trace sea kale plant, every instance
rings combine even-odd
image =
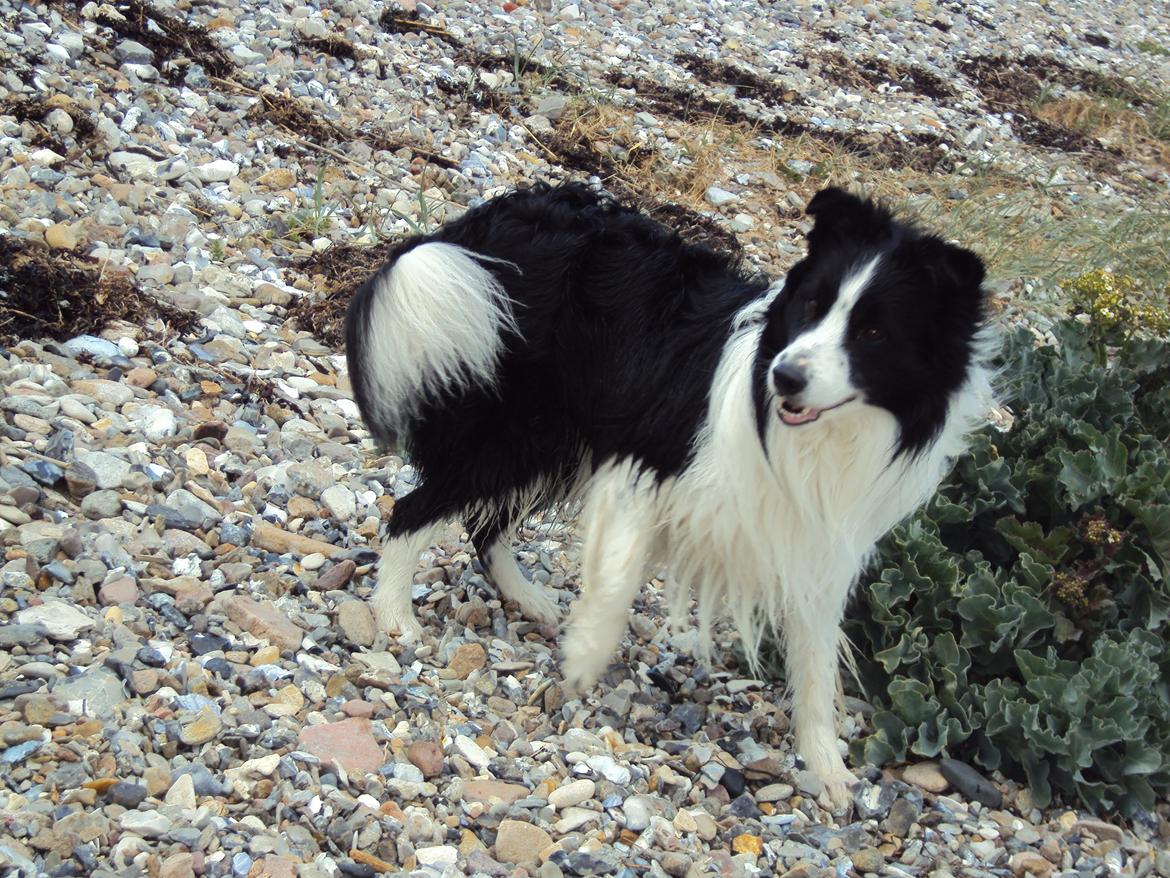
[[[1015,421],[1008,431],[987,427],[927,509],[886,538],[870,581],[861,583],[847,630],[857,649],[863,693],[878,706],[871,735],[853,742],[853,760],[876,764],[949,754],[1027,782],[1039,807],[1058,799],[1100,812],[1145,810],[1170,791],[1170,346],[1155,336],[1163,326],[1143,327],[1135,308],[1121,321],[1095,321],[1089,301],[1083,312],[1054,329],[1055,344],[1037,344],[1035,334],[1022,330],[1006,339],[1004,379]],[[1096,274],[1085,287],[1109,285]]]

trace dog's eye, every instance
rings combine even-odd
[[[805,319],[811,319],[816,316],[818,304],[816,298],[808,298],[803,303],[803,311]]]
[[[859,337],[862,341],[869,342],[878,342],[883,341],[886,337],[885,333],[878,327],[871,326],[863,329],[859,332]]]

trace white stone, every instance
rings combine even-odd
[[[464,735],[458,735],[453,742],[456,752],[476,768],[486,768],[490,762],[490,758],[484,750],[473,740],[469,737]]]
[[[325,38],[328,34],[328,28],[324,21],[318,18],[309,18],[298,21],[296,27],[298,31],[302,36],[312,38]]]
[[[259,779],[272,776],[278,766],[281,756],[274,753],[257,759],[249,760],[234,768],[224,770],[225,779],[236,791],[242,797],[250,796],[252,788]]]
[[[418,862],[421,866],[444,867],[455,867],[458,857],[458,849],[448,845],[440,845],[415,849],[415,855]]]
[[[167,437],[175,435],[178,429],[177,419],[174,412],[162,406],[152,405],[143,405],[138,407],[132,412],[124,412],[129,418],[132,425],[143,434],[148,441],[157,442]]]
[[[47,166],[53,166],[61,163],[65,161],[65,157],[48,148],[44,148],[33,151],[28,157],[38,165]]]
[[[156,838],[168,832],[172,826],[172,821],[157,811],[144,812],[140,811],[126,811],[121,818],[121,826],[124,831],[145,838]]]
[[[172,785],[166,794],[164,801],[169,805],[173,805],[185,809],[194,809],[197,805],[196,794],[194,788],[193,776],[189,774],[182,774]]]
[[[643,797],[639,796],[632,796],[623,803],[622,809],[625,819],[625,827],[632,831],[639,832],[649,826],[652,811]]]
[[[112,358],[121,354],[118,345],[100,337],[89,335],[81,335],[68,340],[62,346],[75,356],[82,354],[100,358]]]
[[[99,489],[112,489],[120,487],[131,470],[131,466],[127,461],[106,452],[85,450],[79,450],[74,453],[76,459],[90,467],[97,476],[96,484]]]
[[[602,815],[596,811],[578,807],[569,807],[560,812],[560,819],[553,825],[558,834],[573,832],[592,822],[599,821]]]
[[[334,485],[324,490],[321,496],[322,501],[337,520],[344,522],[351,520],[356,513],[356,499],[351,489],[344,485]]]
[[[596,783],[592,780],[585,778],[566,783],[553,791],[549,796],[548,801],[554,808],[561,809],[578,805],[592,797],[596,789]]]
[[[588,757],[586,763],[590,769],[601,774],[612,783],[622,786],[630,783],[632,775],[629,769],[616,763],[612,757],[602,754]]]
[[[111,152],[106,160],[107,164],[113,171],[123,174],[132,179],[153,179],[156,173],[157,162],[148,156],[137,153],[121,151]]]
[[[61,413],[64,415],[87,424],[91,424],[97,420],[96,416],[82,403],[76,398],[67,396],[60,399]]]
[[[241,169],[238,164],[226,159],[217,159],[196,168],[195,175],[203,183],[224,182],[238,175]]]
[[[246,337],[247,332],[242,320],[236,312],[222,305],[215,308],[210,315],[203,318],[201,322],[214,332],[221,332],[237,339],[242,339]]]
[[[14,618],[18,624],[38,624],[44,627],[50,637],[59,640],[75,640],[81,631],[94,625],[93,621],[85,614],[72,605],[58,601],[50,601],[40,605],[27,608],[16,613]]]
[[[724,205],[738,200],[738,196],[728,191],[717,186],[712,186],[707,189],[705,196],[707,202],[716,207],[720,207]]]
[[[793,796],[794,792],[794,788],[789,784],[778,783],[765,786],[758,790],[755,797],[757,802],[774,802],[787,800]]]
[[[56,42],[64,49],[70,58],[79,58],[84,51],[84,41],[82,35],[74,32],[66,31],[59,35]]]

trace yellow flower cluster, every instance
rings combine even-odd
[[[1170,333],[1170,312],[1165,303],[1168,290],[1161,293],[1162,302],[1154,301],[1135,278],[1101,269],[1096,269],[1061,284],[1062,290],[1070,297],[1074,313],[1086,315],[1094,328],[1106,332],[1120,330],[1128,334],[1139,333],[1160,336]]]
[[[1083,611],[1087,609],[1089,603],[1086,591],[1086,581],[1078,576],[1062,571],[1054,573],[1052,580],[1052,588],[1057,599],[1068,608],[1074,611]]]
[[[1114,547],[1121,543],[1123,535],[1118,531],[1109,526],[1108,522],[1101,518],[1093,518],[1086,523],[1085,533],[1087,541],[1095,545],[1107,547]]]

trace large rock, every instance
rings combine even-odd
[[[432,778],[441,774],[444,766],[444,757],[442,749],[438,744],[432,741],[416,741],[410,745],[407,751],[407,759],[420,770],[425,778]]]
[[[529,789],[525,786],[492,779],[483,780],[468,780],[463,783],[463,800],[469,802],[478,802],[488,804],[497,799],[509,804],[526,797],[529,793]]]
[[[448,669],[457,679],[465,679],[473,672],[484,667],[487,660],[486,651],[481,644],[473,642],[460,645],[454,652],[448,664]]]
[[[495,858],[502,863],[531,866],[539,865],[539,853],[552,844],[552,839],[546,831],[529,823],[516,820],[503,820],[498,829],[495,847]]]
[[[569,782],[559,787],[549,795],[549,802],[554,808],[561,809],[579,805],[593,796],[597,787],[593,780],[585,778]]]
[[[258,602],[249,597],[241,595],[229,595],[219,600],[219,604],[229,619],[241,628],[258,637],[266,640],[283,650],[294,651],[299,648],[303,637],[303,631],[274,605],[270,601]]]
[[[371,647],[377,632],[377,628],[371,610],[366,602],[357,600],[349,600],[341,603],[338,609],[338,622],[348,640],[357,646]]]
[[[58,601],[50,601],[41,605],[29,607],[16,613],[14,618],[18,625],[40,625],[51,638],[63,641],[75,640],[82,630],[92,627],[94,623],[86,614],[70,604]]]
[[[299,742],[301,748],[321,759],[327,765],[341,768],[351,775],[372,773],[386,762],[386,758],[373,736],[371,720],[364,718],[350,718],[340,722],[328,723],[305,727],[301,732]]]

